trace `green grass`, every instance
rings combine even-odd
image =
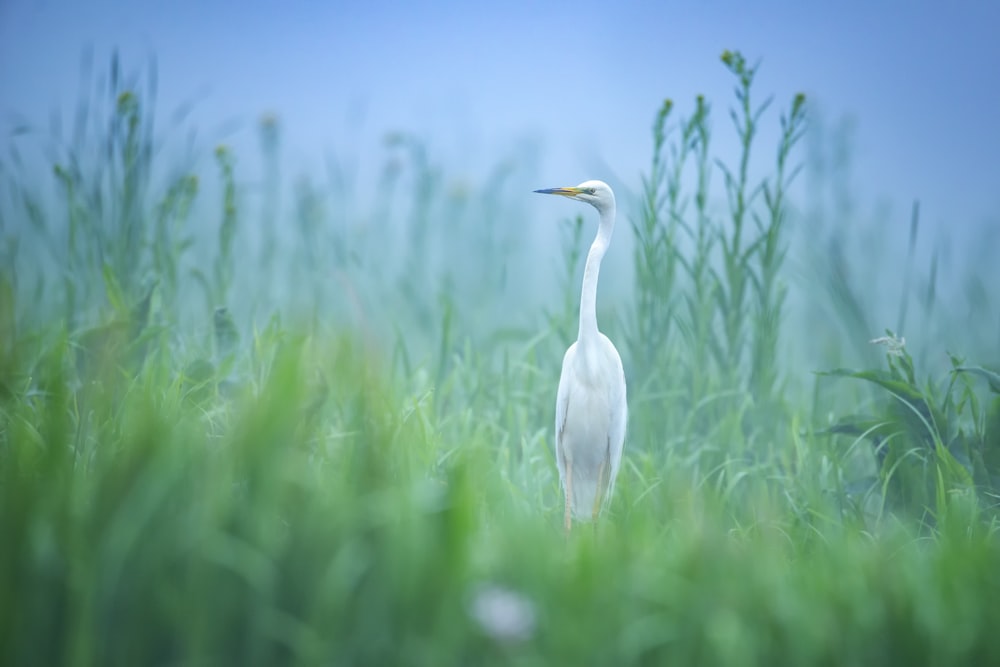
[[[699,97],[686,118],[668,101],[653,118],[652,161],[635,207],[625,203],[620,235],[632,234],[634,280],[627,298],[600,297],[601,323],[622,350],[630,386],[630,425],[616,496],[606,517],[565,537],[552,442],[552,416],[559,361],[574,332],[582,253],[592,231],[589,217],[566,225],[549,305],[535,312],[516,311],[530,280],[506,279],[519,253],[538,258],[506,229],[515,217],[505,173],[458,193],[449,191],[430,151],[409,136],[393,142],[408,155],[402,174],[385,170],[395,198],[376,213],[406,241],[395,245],[341,214],[360,207],[343,178],[331,194],[304,184],[287,226],[270,193],[259,244],[242,189],[238,156],[221,146],[207,174],[158,166],[153,117],[115,62],[99,96],[80,102],[88,117],[113,119],[75,137],[54,166],[56,194],[48,200],[13,156],[0,164],[0,231],[12,240],[0,284],[0,662],[19,665],[388,664],[731,664],[735,665],[990,664],[999,660],[1000,541],[995,532],[1000,462],[1000,374],[954,354],[949,367],[924,374],[899,337],[888,334],[877,367],[815,373],[784,352],[789,339],[802,337],[789,316],[790,194],[808,107],[798,95],[778,115],[779,139],[772,171],[757,177],[749,167],[758,127],[774,120],[752,96],[756,67],[729,51],[722,60],[738,91],[731,115],[742,153],[716,163],[711,105]],[[805,289],[837,319],[815,337],[819,346],[839,327],[867,341],[879,333],[859,328],[864,297],[833,271]],[[261,124],[267,161],[276,155],[277,121],[267,117]],[[895,306],[876,316],[888,323],[921,316]],[[720,180],[721,206],[713,205],[712,176]],[[219,193],[203,200],[214,177]]]

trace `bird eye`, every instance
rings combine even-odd
[[[594,188],[588,188],[588,193],[592,195],[593,195],[596,193],[596,189]]]

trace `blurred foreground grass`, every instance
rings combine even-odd
[[[624,464],[608,518],[565,537],[550,437],[558,360],[573,329],[583,223],[566,226],[563,307],[536,316],[524,330],[508,325],[488,293],[466,294],[473,273],[435,276],[411,255],[399,283],[367,263],[375,251],[341,225],[328,230],[313,192],[303,191],[294,237],[261,241],[265,254],[253,259],[231,153],[217,150],[222,206],[213,253],[199,255],[192,210],[200,180],[186,173],[157,188],[148,116],[114,64],[106,87],[114,119],[96,172],[79,146],[54,170],[65,217],[51,214],[27,176],[5,166],[3,229],[18,231],[0,280],[0,655],[3,664],[143,665],[260,664],[991,664],[1000,659],[1000,568],[995,512],[1000,465],[1000,375],[955,356],[943,380],[921,376],[901,339],[887,335],[885,368],[833,371],[816,379],[813,394],[798,390],[808,369],[790,367],[780,345],[786,324],[787,187],[795,171],[788,161],[804,125],[804,100],[797,96],[783,113],[775,173],[755,183],[745,169],[762,108],[750,102],[755,68],[728,51],[723,62],[737,80],[736,126],[744,151],[722,174],[728,208],[722,216],[708,206],[711,107],[699,97],[691,117],[674,120],[672,103],[664,104],[654,122],[654,157],[633,226],[634,299],[601,316],[618,335],[629,372],[632,414]],[[299,298],[382,305],[378,320],[349,318],[350,309],[293,314],[250,296],[246,281],[272,282],[280,273]],[[416,199],[407,243],[418,248],[448,247],[468,209]],[[332,288],[319,246],[329,241],[339,280]],[[436,192],[433,169],[416,175],[425,198]],[[836,284],[841,304],[859,297]],[[470,247],[491,248],[487,237],[468,240]],[[494,318],[473,322],[469,312],[492,312]],[[687,195],[686,169],[698,176]],[[477,265],[479,280],[497,268]]]
[[[991,664],[1000,657],[994,593],[1000,589],[1000,543],[973,519],[923,538],[902,522],[891,522],[875,535],[852,523],[793,517],[784,502],[760,491],[744,496],[742,509],[670,468],[648,489],[627,471],[612,520],[562,539],[554,481],[538,482],[527,499],[508,480],[512,474],[551,464],[541,447],[498,447],[488,430],[467,423],[463,442],[442,442],[443,418],[434,415],[433,396],[394,391],[350,340],[286,340],[278,346],[266,381],[231,398],[196,400],[199,390],[180,378],[163,383],[148,369],[137,380],[67,389],[65,343],[33,369],[42,389],[5,402],[0,519],[4,540],[0,610],[0,644],[5,664],[639,664],[677,661],[686,664]]]

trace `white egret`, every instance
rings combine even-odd
[[[565,353],[557,395],[555,430],[557,463],[565,499],[564,527],[569,533],[572,520],[596,519],[602,508],[610,500],[622,456],[627,416],[626,386],[621,359],[613,343],[598,329],[596,315],[596,296],[600,266],[611,239],[615,223],[616,208],[613,190],[603,181],[591,180],[577,186],[537,190],[538,193],[559,195],[590,204],[596,208],[600,216],[600,224],[586,260],[581,295],[578,337]]]

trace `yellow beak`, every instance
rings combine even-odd
[[[558,188],[541,189],[533,192],[544,194],[552,194],[570,197],[575,197],[583,192],[579,187],[556,187]]]

